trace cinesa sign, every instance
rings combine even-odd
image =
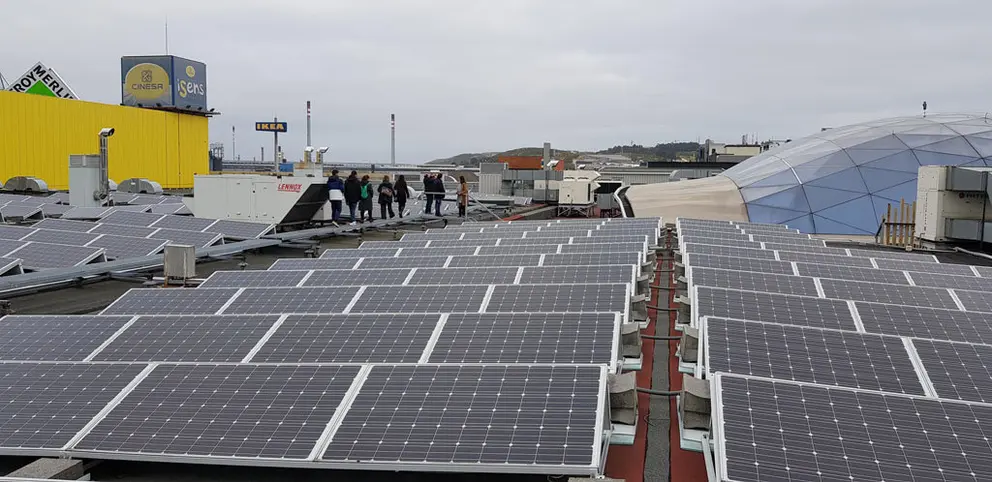
[[[121,58],[122,92],[122,103],[129,106],[198,112],[207,112],[206,91],[206,66],[202,63],[174,56],[130,56]]]

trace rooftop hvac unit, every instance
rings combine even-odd
[[[917,192],[916,234],[921,240],[938,243],[958,240],[987,241],[992,240],[992,205],[990,205],[988,192],[992,189],[992,183],[989,179],[990,168],[967,168],[944,166],[922,166],[919,170]]]
[[[17,176],[9,179],[7,181],[4,185],[4,190],[8,191],[25,192],[48,192],[48,187],[45,181],[34,177],[26,176]]]
[[[195,247],[187,245],[167,245],[165,248],[163,261],[164,269],[164,276],[166,280],[173,279],[189,279],[196,276],[196,271],[195,267],[196,263]]]
[[[162,194],[163,190],[160,184],[154,181],[142,178],[130,178],[119,183],[117,188],[118,192],[137,194]]]

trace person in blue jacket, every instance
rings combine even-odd
[[[343,202],[345,198],[344,193],[344,183],[338,175],[339,171],[335,169],[332,173],[327,182],[328,197],[332,207],[332,222],[335,226],[339,225]]]

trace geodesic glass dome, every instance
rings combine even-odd
[[[898,204],[902,198],[911,203],[916,199],[916,180],[920,165],[992,166],[992,117],[967,115],[931,115],[926,117],[893,118],[827,130],[800,140],[788,143],[749,159],[722,173],[738,186],[751,222],[782,223],[809,233],[830,234],[875,234],[888,204]]]

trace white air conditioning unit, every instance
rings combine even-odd
[[[188,245],[167,245],[165,248],[163,261],[164,269],[164,276],[167,280],[172,279],[189,279],[196,276],[196,264],[195,247]]]
[[[992,208],[989,204],[989,197],[986,192],[989,182],[985,180],[992,169],[986,168],[965,168],[946,166],[921,166],[918,176],[916,216],[916,236],[925,241],[940,242],[959,240],[978,240],[983,238],[982,230],[987,231],[984,239],[988,240],[992,232]]]

